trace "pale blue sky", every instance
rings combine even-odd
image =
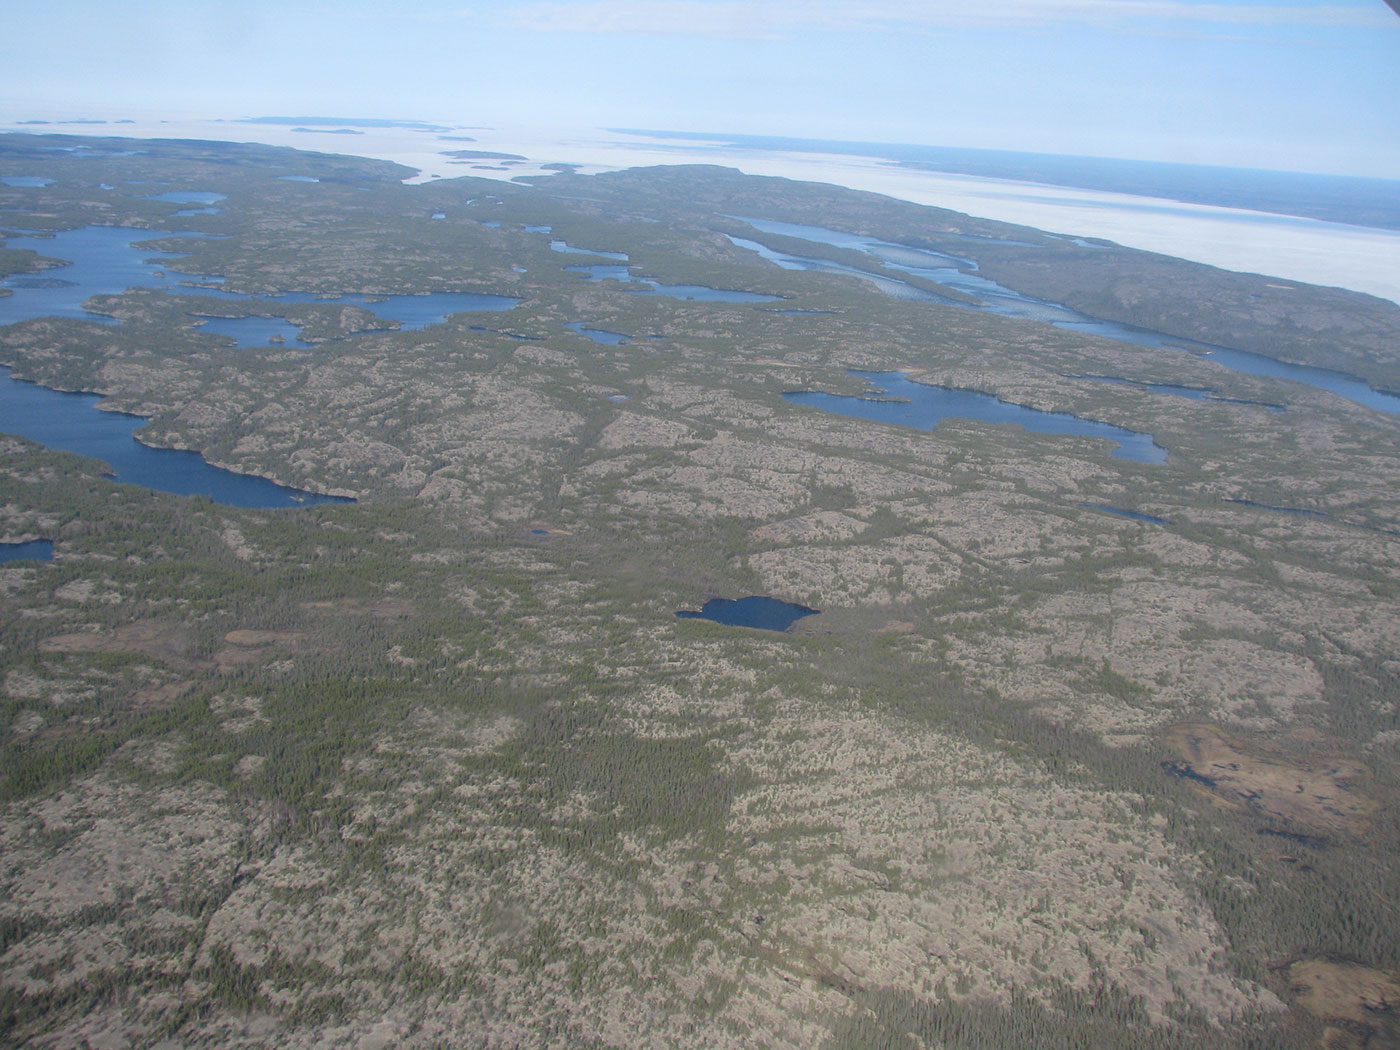
[[[469,124],[566,127],[616,126],[735,132],[1086,154],[1400,177],[1400,19],[1380,0],[654,0],[453,0],[402,3],[205,2],[34,0],[8,9],[0,101],[41,117],[90,105],[176,110],[210,116],[305,115],[401,117]]]

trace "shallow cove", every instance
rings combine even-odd
[[[991,423],[1013,423],[1035,433],[1071,435],[1106,439],[1120,446],[1110,455],[1145,463],[1165,464],[1168,451],[1146,434],[1064,413],[1046,412],[1006,402],[988,394],[918,383],[899,372],[880,373],[850,370],[899,400],[804,391],[784,393],[785,400],[841,415],[932,431],[944,418],[968,419]]]
[[[766,596],[750,596],[739,599],[711,599],[705,603],[700,611],[683,610],[675,612],[676,618],[699,618],[726,625],[783,632],[798,620],[807,616],[818,614],[818,610]]]

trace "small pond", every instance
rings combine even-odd
[[[816,614],[820,611],[766,596],[750,596],[739,599],[712,599],[706,602],[699,611],[681,610],[674,614],[680,619],[704,619],[721,624],[774,631],[785,631],[798,620]]]
[[[898,372],[879,373],[854,370],[850,373],[864,378],[892,397],[851,396],[811,391],[788,392],[783,395],[786,400],[837,414],[931,431],[944,419],[968,419],[991,423],[1013,423],[1035,433],[1072,435],[1106,439],[1119,446],[1111,455],[1144,463],[1158,464],[1166,462],[1167,450],[1155,442],[1150,435],[1064,413],[1045,412],[1001,400],[989,394],[919,383]]]
[[[52,561],[54,550],[52,541],[45,539],[39,539],[30,541],[15,543],[0,543],[0,563],[14,561],[28,560],[37,561]]]

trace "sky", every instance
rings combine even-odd
[[[650,128],[1021,150],[1400,178],[1400,18],[1381,0],[582,0],[416,0],[328,3],[206,0],[46,0],[9,6],[0,74],[0,106],[40,118],[114,115],[123,108],[208,116],[311,115],[405,118],[493,126]]]

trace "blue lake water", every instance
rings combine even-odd
[[[1099,504],[1081,503],[1077,505],[1082,509],[1089,509],[1112,515],[1146,523],[1161,525],[1166,525],[1170,523],[1165,519],[1123,508]]]
[[[304,183],[319,183],[320,179],[315,177],[300,175],[287,175],[277,177],[282,181],[286,181]]]
[[[68,265],[28,275],[19,275],[6,279],[3,284],[17,293],[0,299],[0,326],[41,317],[63,317],[115,324],[114,319],[85,311],[81,304],[93,295],[117,293],[132,288],[162,287],[176,290],[175,279],[166,276],[155,264],[181,258],[181,253],[161,252],[135,246],[139,242],[172,236],[153,231],[119,227],[92,226],[48,235],[9,238],[6,247],[32,250],[45,257],[72,260]],[[35,278],[46,283],[34,287]]]
[[[865,252],[892,267],[973,294],[983,301],[980,309],[1000,315],[1049,323],[1063,329],[1114,339],[1150,348],[1192,353],[1238,372],[1298,382],[1328,391],[1378,411],[1400,415],[1400,396],[1377,390],[1356,377],[1326,369],[1283,362],[1258,354],[1200,342],[1092,317],[1058,304],[1025,296],[976,273],[973,260],[813,226],[734,216],[758,230]],[[834,265],[821,260],[784,256],[793,263],[805,262],[808,269],[829,269]],[[881,275],[863,274],[872,283]]]
[[[706,602],[700,611],[681,610],[675,614],[679,619],[704,619],[721,624],[776,631],[785,631],[798,620],[818,613],[818,610],[764,596],[751,596],[739,599],[713,599]]]
[[[244,348],[274,345],[274,341],[289,347],[305,349],[313,345],[299,339],[300,328],[285,319],[278,317],[246,317],[230,318],[193,315],[201,319],[198,332],[223,335],[234,339],[238,348]]]
[[[378,317],[398,322],[402,331],[413,331],[444,322],[451,314],[470,312],[509,310],[520,302],[520,298],[478,293],[430,293],[418,295],[392,295],[378,296],[355,294],[327,297],[317,293],[284,292],[275,296],[257,297],[225,293],[233,297],[252,301],[259,299],[273,303],[306,303],[356,305],[366,308]]]
[[[44,539],[16,543],[0,543],[0,563],[14,561],[26,560],[41,561],[52,561],[54,549],[52,541]]]
[[[42,188],[51,184],[56,180],[35,176],[0,176],[0,182],[7,186],[18,188]]]
[[[632,294],[661,295],[683,300],[738,303],[777,301],[778,297],[765,294],[688,285],[666,285],[654,279],[634,276],[626,266],[615,266],[601,265],[592,267],[570,266],[567,270],[586,274],[588,280],[597,282],[615,280],[624,283],[637,283],[646,286],[641,289],[634,289]]]
[[[210,465],[196,452],[148,447],[135,440],[133,433],[147,422],[144,418],[129,414],[96,410],[100,395],[60,392],[13,378],[9,367],[0,366],[0,428],[51,448],[101,459],[110,465],[115,480],[178,495],[202,495],[225,505],[254,508],[279,508],[313,504],[353,502],[345,498],[311,493],[277,484],[262,477],[237,473]]]
[[[567,329],[582,334],[596,343],[607,345],[626,345],[629,337],[623,334],[599,329],[586,327],[580,322],[573,322],[563,325]]]
[[[942,419],[968,419],[997,424],[1012,423],[1036,433],[1068,435],[1106,439],[1119,446],[1111,455],[1152,465],[1166,462],[1168,452],[1148,435],[1100,422],[1082,419],[1066,413],[1045,412],[1003,401],[989,394],[917,383],[898,372],[879,373],[851,370],[897,400],[806,391],[784,393],[786,400],[837,414],[931,431]]]

